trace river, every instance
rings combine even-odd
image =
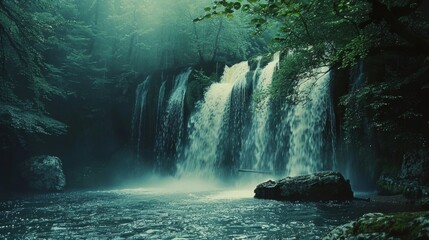
[[[367,212],[387,212],[409,210],[411,206],[359,201],[340,203],[295,203],[255,199],[251,188],[231,189],[216,189],[192,192],[185,188],[178,192],[178,187],[170,188],[133,188],[114,190],[90,191],[74,191],[58,193],[0,197],[0,239],[320,239],[334,227],[355,219]]]

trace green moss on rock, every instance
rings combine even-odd
[[[203,99],[204,93],[211,84],[215,82],[219,82],[220,78],[215,74],[207,75],[210,74],[203,71],[205,70],[194,70],[189,78],[186,93],[185,99],[186,103],[186,107],[189,112],[193,111],[197,102]]]
[[[272,61],[273,57],[273,53],[269,53],[261,56],[254,57],[248,60],[249,66],[251,71],[257,69],[259,63],[259,67],[262,68],[266,66],[266,65]]]
[[[429,212],[406,212],[402,213],[387,214],[377,213],[370,213],[364,215],[355,221],[338,227],[334,229],[326,236],[322,239],[429,239]]]

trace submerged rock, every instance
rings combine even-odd
[[[353,193],[349,182],[345,180],[343,176],[338,172],[326,171],[303,176],[291,177],[287,177],[276,182],[272,180],[259,184],[254,191],[255,193],[255,198],[280,200],[289,201],[325,201],[334,200],[345,201],[353,199]]]
[[[337,239],[428,239],[429,235],[429,212],[416,212],[414,213],[397,213],[393,214],[369,213],[364,215],[357,220],[337,227],[331,231],[328,235],[323,238],[324,240]]]
[[[60,191],[64,189],[65,185],[65,176],[63,172],[61,160],[57,157],[53,156],[42,155],[33,157],[24,162],[22,169],[22,175],[28,186],[31,190],[40,191]]]

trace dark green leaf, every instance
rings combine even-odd
[[[239,2],[235,2],[237,3],[234,3],[234,9],[238,10],[239,9],[241,8],[241,4]]]

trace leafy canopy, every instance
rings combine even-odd
[[[247,13],[252,16],[250,23],[254,25],[257,33],[278,26],[278,34],[276,39],[284,52],[294,51],[296,57],[304,60],[303,65],[294,72],[298,74],[306,72],[310,68],[319,67],[323,65],[346,67],[354,65],[359,59],[363,59],[368,55],[382,51],[397,50],[401,47],[416,49],[425,54],[429,54],[429,41],[425,33],[428,29],[427,19],[418,19],[420,15],[424,13],[424,9],[419,8],[424,1],[418,0],[403,1],[371,0],[364,1],[358,0],[330,0],[326,1],[316,0],[239,0],[234,1],[222,0],[213,2],[213,6],[205,8],[206,14],[194,21],[198,21],[220,15],[232,17],[235,12],[240,11]],[[306,57],[299,56],[303,53]]]
[[[278,29],[275,40],[285,54],[280,63],[280,70],[276,72],[270,91],[266,94],[295,102],[299,79],[305,78],[314,69],[324,66],[332,68],[351,68],[360,60],[372,56],[412,56],[418,59],[426,59],[426,67],[422,65],[415,75],[425,76],[429,55],[429,6],[427,1],[419,0],[305,0],[294,1],[290,0],[214,0],[213,5],[205,8],[206,14],[194,20],[197,21],[223,15],[231,18],[238,11],[248,13],[251,17],[250,23],[254,25],[256,34],[275,27]],[[371,120],[370,127],[381,133],[391,133],[397,141],[402,138],[402,142],[412,142],[405,139],[405,132],[419,132],[412,129],[405,129],[404,126],[416,126],[422,115],[417,109],[419,100],[416,94],[428,80],[420,81],[418,77],[401,73],[401,69],[393,69],[386,66],[384,76],[370,84],[364,85],[361,89],[351,92],[342,98],[340,104],[344,109],[344,126],[346,138],[357,134],[361,129],[360,123],[367,117]],[[418,139],[417,134],[413,134],[413,139]]]

